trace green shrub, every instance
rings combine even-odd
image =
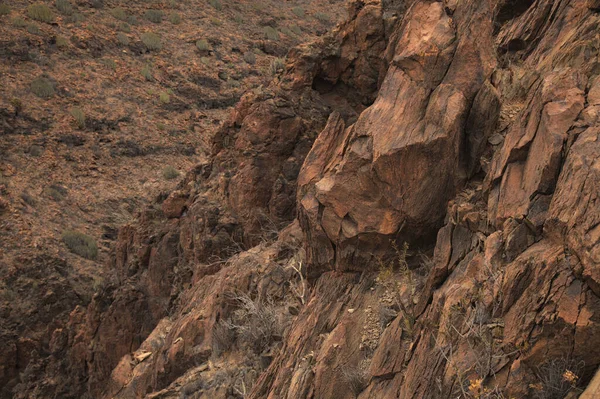
[[[96,259],[98,254],[98,249],[95,240],[91,237],[79,232],[75,231],[68,230],[62,233],[62,240],[69,249],[73,253],[87,259]]]
[[[201,39],[196,42],[196,44],[197,48],[201,51],[209,51],[210,49],[210,44],[205,39]]]
[[[274,59],[273,59],[270,65],[270,71],[273,76],[278,74],[284,71],[285,69],[285,63],[284,59],[280,58],[276,58]]]
[[[245,53],[243,57],[246,62],[251,65],[254,65],[256,62],[256,55],[252,52],[249,51]]]
[[[314,15],[316,19],[322,22],[329,22],[330,20],[330,19],[329,15],[321,12],[318,12]]]
[[[79,129],[83,129],[85,128],[86,118],[84,111],[80,108],[79,107],[75,107],[71,109],[70,113],[73,117]]]
[[[209,4],[214,8],[219,11],[221,11],[223,7],[221,1],[219,0],[209,0]]]
[[[12,21],[13,26],[20,28],[26,27],[27,25],[26,21],[21,17],[15,17]]]
[[[170,97],[168,93],[166,92],[161,92],[159,95],[159,99],[162,104],[166,104],[170,103]]]
[[[41,34],[41,32],[38,26],[34,23],[31,23],[27,24],[27,31],[32,34]]]
[[[66,49],[68,46],[68,41],[65,37],[61,36],[57,36],[56,39],[56,46],[60,49]]]
[[[151,9],[146,11],[145,16],[146,19],[154,23],[161,23],[164,15],[163,11]]]
[[[181,15],[175,12],[172,12],[169,16],[169,20],[172,24],[176,25],[180,24],[182,20]]]
[[[131,25],[135,25],[134,26],[139,24],[139,23],[136,16],[132,15],[131,15],[127,18],[127,22]]]
[[[31,18],[38,21],[47,23],[51,23],[54,21],[55,17],[49,7],[44,4],[37,3],[30,5],[27,9],[27,15]]]
[[[168,166],[163,169],[163,177],[168,180],[172,180],[178,177],[179,176],[179,172],[174,168],[172,166]]]
[[[37,96],[41,98],[46,99],[53,97],[55,93],[55,88],[53,82],[46,78],[41,76],[32,81],[30,87],[32,92]]]
[[[0,16],[2,16],[9,15],[11,11],[10,7],[6,4],[2,3],[1,5],[0,3]]]
[[[144,33],[141,35],[141,39],[143,43],[147,48],[149,50],[158,50],[162,49],[162,44],[160,36],[155,33],[151,32],[147,32],[149,33]]]
[[[204,65],[208,65],[210,62],[210,58],[206,57],[201,57],[200,60]]]
[[[113,8],[110,12],[111,15],[115,18],[122,21],[127,21],[128,17],[126,12],[123,8],[117,7],[118,8]]]
[[[152,81],[153,80],[153,76],[151,67],[149,65],[145,65],[142,69],[141,71],[141,75],[148,81]]]
[[[119,32],[116,36],[117,40],[120,45],[126,46],[129,44],[129,40],[128,36],[123,33]]]
[[[29,150],[29,154],[35,157],[37,157],[41,156],[44,150],[44,147],[37,145],[32,145]]]
[[[282,29],[281,27],[281,32],[287,36],[293,37],[294,35],[294,34],[289,28],[285,27],[283,27]]]
[[[300,17],[304,17],[305,13],[305,10],[301,7],[294,7],[292,10],[292,11],[296,16]]]
[[[59,12],[63,14],[64,15],[71,15],[73,12],[73,7],[70,2],[69,0],[55,0],[55,5]]]
[[[129,24],[125,22],[124,22],[119,25],[119,29],[124,32],[129,33],[131,32],[131,28]]]
[[[244,22],[243,17],[242,15],[238,13],[239,14],[235,14],[234,19],[235,22],[239,24],[242,24]]]
[[[298,25],[294,25],[290,27],[290,30],[294,33],[298,35],[300,35],[302,34],[302,30]]]
[[[279,40],[279,34],[276,29],[272,28],[274,27],[266,26],[264,29],[264,33],[266,38],[269,40],[275,40],[275,41]]]

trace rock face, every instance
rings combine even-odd
[[[56,350],[42,374],[44,384],[62,382],[62,397],[82,395],[111,398],[429,398],[574,397],[582,392],[600,365],[600,152],[598,54],[596,33],[600,23],[596,3],[582,0],[538,1],[504,0],[416,1],[406,7],[403,1],[353,1],[350,6],[350,19],[322,41],[297,48],[290,55],[286,71],[267,91],[246,95],[215,139],[212,163],[197,167],[161,205],[140,215],[138,225],[122,228],[113,268],[115,279],[86,309],[74,309],[69,324],[51,334]],[[22,387],[21,398],[37,391]],[[246,251],[230,256],[236,244]],[[272,236],[297,216],[298,221]],[[598,389],[595,381],[586,394]]]
[[[471,103],[494,67],[491,9],[489,4],[463,4],[456,12],[462,14],[478,13],[482,17],[477,19],[452,20],[441,2],[417,2],[398,28],[398,42],[394,43],[392,63],[374,104],[362,113],[356,124],[347,128],[333,119],[325,135],[321,135],[306,162],[299,183],[299,198],[301,217],[306,230],[318,232],[309,243],[309,263],[318,267],[335,265],[343,269],[362,268],[360,263],[369,262],[356,257],[375,249],[368,246],[386,236],[409,241],[430,238],[440,226],[444,216],[446,203],[466,181],[465,159],[467,155],[478,156],[464,152],[464,134]]]

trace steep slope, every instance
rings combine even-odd
[[[597,35],[600,3],[583,0],[354,1],[350,3],[349,19],[326,37],[291,51],[285,73],[264,92],[246,95],[214,138],[212,160],[195,168],[157,208],[143,213],[135,226],[122,228],[114,264],[115,281],[94,297],[88,309],[76,308],[67,329],[56,330],[44,382],[22,387],[21,396],[49,396],[43,388],[60,381],[62,395],[129,398],[450,398],[577,398],[600,365],[600,214],[597,201],[600,190],[599,92]],[[597,396],[597,384],[592,383],[586,397]]]
[[[340,0],[329,2],[315,1],[159,0],[137,1],[115,0],[34,0],[0,1],[0,343],[0,397],[12,397],[11,389],[24,378],[36,383],[39,374],[46,366],[52,332],[65,326],[75,305],[87,306],[95,293],[113,278],[108,266],[118,240],[118,229],[155,200],[163,198],[176,187],[183,173],[210,156],[212,137],[245,92],[267,86],[282,69],[285,56],[290,47],[323,34],[332,27],[344,11]],[[151,45],[154,35],[159,35],[160,45]]]

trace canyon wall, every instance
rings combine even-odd
[[[599,2],[582,0],[353,1],[349,4],[349,19],[324,38],[290,51],[285,71],[270,87],[246,95],[214,139],[212,161],[189,172],[176,191],[139,216],[137,224],[122,228],[112,268],[115,277],[86,309],[75,308],[68,325],[54,330],[41,380],[19,386],[20,397],[193,398],[474,398],[577,397],[600,367],[600,87],[598,55]]]

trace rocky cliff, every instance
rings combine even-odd
[[[15,390],[18,397],[171,398],[561,398],[581,395],[600,365],[600,103],[599,54],[600,2],[583,0],[460,0],[434,1],[354,0],[349,5],[349,19],[324,38],[290,51],[285,72],[266,89],[247,94],[214,139],[212,160],[190,171],[174,192],[140,215],[136,224],[122,228],[112,268],[114,277],[86,309],[74,308],[69,323],[55,330],[48,342],[49,357]],[[599,395],[596,383],[582,397]]]

